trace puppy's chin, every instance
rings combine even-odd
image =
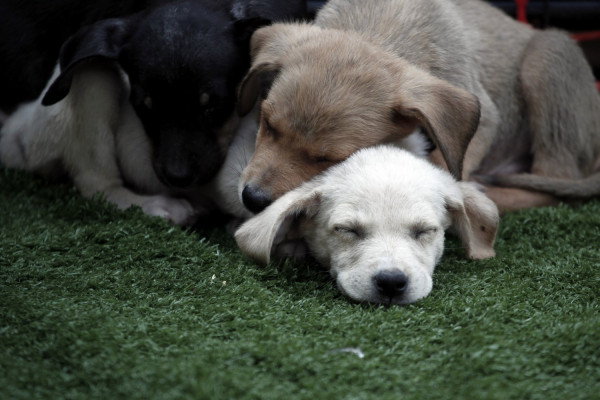
[[[332,276],[336,277],[336,281],[338,288],[345,297],[356,303],[380,304],[386,306],[397,305],[401,306],[411,304],[429,295],[432,289],[433,285],[432,277],[425,272],[416,276],[410,276],[407,290],[401,295],[391,297],[381,295],[378,291],[370,277],[366,279],[358,276],[358,274],[346,273],[334,274],[332,271]]]

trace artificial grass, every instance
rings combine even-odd
[[[0,399],[491,399],[600,399],[600,202],[596,200],[574,208],[563,206],[516,213],[503,218],[496,246],[498,257],[484,261],[467,261],[457,240],[449,237],[445,256],[436,270],[432,295],[411,306],[389,308],[352,304],[340,295],[328,275],[312,263],[280,262],[265,268],[252,264],[238,251],[232,238],[221,228],[179,229],[134,209],[122,212],[99,200],[84,200],[71,186],[50,184],[19,171],[0,170]],[[341,350],[358,347],[365,356]]]

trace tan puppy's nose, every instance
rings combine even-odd
[[[247,184],[244,188],[242,192],[242,200],[244,205],[247,209],[253,213],[257,214],[259,213],[272,203],[272,199],[270,195],[264,191],[251,184]]]

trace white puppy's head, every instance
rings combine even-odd
[[[238,244],[244,253],[262,263],[268,263],[272,252],[296,255],[299,247],[290,246],[291,240],[303,239],[318,262],[329,268],[341,291],[354,301],[387,304],[407,304],[427,296],[432,288],[432,274],[443,253],[445,230],[453,226],[464,244],[469,258],[486,258],[495,256],[493,247],[499,219],[497,207],[471,183],[456,182],[449,173],[404,150],[389,146],[380,146],[359,151],[345,161],[283,196],[262,212],[242,225],[235,235]]]

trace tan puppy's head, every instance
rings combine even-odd
[[[329,269],[340,290],[353,301],[386,304],[408,304],[426,296],[431,291],[433,270],[443,254],[445,229],[453,227],[465,245],[468,257],[475,259],[489,258],[495,255],[493,247],[499,220],[497,208],[473,183],[456,182],[449,173],[408,152],[392,146],[376,146],[359,152],[310,181],[285,194],[262,212],[242,225],[235,235],[237,243],[245,254],[262,263],[269,263],[271,254],[300,256],[298,240],[303,240],[319,263]]]
[[[467,146],[477,127],[479,119],[479,104],[477,98],[466,91],[439,79],[353,33],[319,28],[306,24],[276,24],[257,31],[252,39],[253,65],[242,83],[239,95],[239,111],[243,114],[249,111],[257,98],[266,96],[261,105],[261,118],[256,145],[256,152],[242,175],[240,189],[244,204],[253,212],[259,212],[275,199],[331,166],[345,159],[359,149],[383,143],[396,143],[421,126],[440,149],[451,173],[461,177],[462,162]]]

